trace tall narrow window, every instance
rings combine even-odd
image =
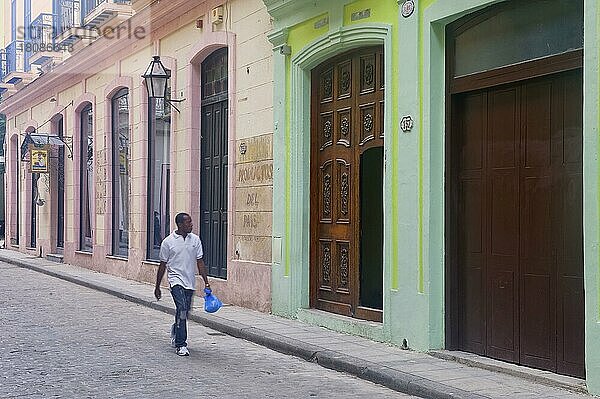
[[[113,255],[128,257],[129,235],[129,162],[130,158],[129,145],[130,138],[129,123],[129,114],[128,93],[128,89],[122,89],[112,99],[113,158],[113,218],[112,235]]]
[[[169,199],[170,185],[169,175],[170,169],[170,120],[171,116],[170,108],[163,99],[150,99],[149,106],[149,123],[148,174],[148,223],[147,258],[151,260],[158,260],[160,245],[164,237],[168,236],[170,229],[169,213],[170,209]],[[171,90],[167,87],[167,93]]]
[[[80,229],[79,246],[80,250],[89,252],[93,251],[92,230],[91,216],[92,214],[92,196],[93,174],[93,116],[91,103],[89,104],[80,112],[80,204]]]
[[[13,193],[12,197],[14,201],[12,204],[11,229],[11,245],[19,245],[19,225],[20,203],[20,192],[19,188],[20,176],[20,164],[19,149],[18,140],[15,138],[12,145],[12,154],[14,154],[13,162],[13,166],[15,170],[13,184]]]
[[[63,145],[58,148],[58,174],[57,197],[57,222],[56,226],[57,230],[56,241],[56,245],[57,251],[61,251],[64,249],[65,205],[65,149]],[[64,130],[63,117],[61,116],[57,123],[57,135],[62,138],[64,135]]]
[[[38,191],[37,186],[40,175],[39,173],[31,173],[31,193],[30,232],[30,247],[35,248],[37,244],[36,234],[37,228],[37,209]]]

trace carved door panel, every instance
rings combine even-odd
[[[381,321],[381,309],[360,308],[360,260],[361,170],[360,165],[362,153],[370,148],[383,146],[383,95],[382,48],[376,47],[342,55],[324,63],[315,69],[312,74],[311,185],[311,300],[313,307],[345,315]],[[381,267],[381,261],[377,261],[376,269]]]

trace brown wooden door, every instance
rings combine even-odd
[[[460,349],[499,359],[579,377],[584,376],[584,306],[583,283],[582,176],[582,80],[581,69],[560,74],[453,96],[452,138],[454,142],[453,175],[456,246],[456,265],[458,289],[458,345]]]
[[[361,276],[381,274],[380,285],[382,285],[382,256],[376,256],[383,247],[371,244],[361,248],[360,229],[361,207],[372,207],[376,215],[382,215],[382,196],[372,198],[361,205],[361,157],[370,150],[383,146],[384,109],[383,98],[383,51],[380,46],[345,54],[328,61],[316,68],[312,74],[311,192],[311,305],[317,308],[345,315],[381,321],[381,310],[372,307],[381,302],[371,297],[381,295],[377,289],[367,290],[370,298],[362,301],[360,293]],[[383,151],[368,152],[368,163],[377,158],[382,165],[371,173],[363,170],[363,177],[382,180],[378,187],[383,192],[382,178]],[[377,236],[376,240],[383,241],[382,220],[380,226],[365,226],[365,230]],[[367,256],[371,262],[361,259],[361,250],[377,252],[372,256]]]

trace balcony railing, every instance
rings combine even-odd
[[[97,7],[104,3],[127,4],[131,4],[131,0],[81,0],[82,4],[82,20],[93,11]]]
[[[15,72],[23,72],[25,64],[24,53],[25,42],[22,40],[15,40],[10,43],[6,48],[6,75]]]
[[[0,81],[2,81],[7,74],[7,58],[5,49],[0,49]]]
[[[80,27],[82,19],[80,0],[57,0],[56,21],[56,36],[60,35],[70,29]]]
[[[54,44],[54,39],[55,35],[54,28],[54,14],[42,13],[31,23],[31,41],[32,53],[40,51],[46,51],[46,48]]]
[[[60,59],[61,46],[56,45],[55,22],[56,19],[54,14],[46,13],[41,13],[31,24],[29,45],[26,46],[26,63],[33,65],[43,65],[54,58]]]

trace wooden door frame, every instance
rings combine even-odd
[[[457,194],[455,182],[457,177],[454,157],[458,154],[455,146],[457,141],[453,135],[454,125],[456,118],[452,100],[454,95],[461,93],[503,85],[568,71],[583,68],[583,49],[573,50],[560,54],[527,61],[520,63],[462,77],[452,78],[455,53],[452,38],[459,32],[478,23],[486,13],[480,12],[458,26],[448,26],[446,31],[445,52],[446,67],[445,74],[445,154],[444,177],[445,183],[444,197],[446,205],[444,211],[444,242],[446,250],[444,256],[445,302],[447,311],[445,313],[445,347],[450,350],[455,350],[459,348],[458,324],[459,311],[458,294],[458,247],[456,238],[457,220]]]
[[[313,216],[315,205],[319,201],[318,197],[315,201],[314,195],[310,195],[309,218],[309,308],[316,308],[317,304],[318,288],[318,265],[314,264],[313,260],[317,259],[317,249],[316,240],[318,239],[317,228],[318,223]],[[313,133],[318,129],[317,119],[315,115],[317,111],[318,103],[313,99],[318,98],[319,85],[314,83],[317,79],[314,76],[312,69],[310,72],[310,80],[311,84],[310,91],[310,117],[309,146],[310,152],[309,156],[311,168],[309,175],[309,192],[311,187],[317,187],[317,174],[312,172],[312,168],[317,166],[317,153],[316,149],[317,141],[313,139]]]

